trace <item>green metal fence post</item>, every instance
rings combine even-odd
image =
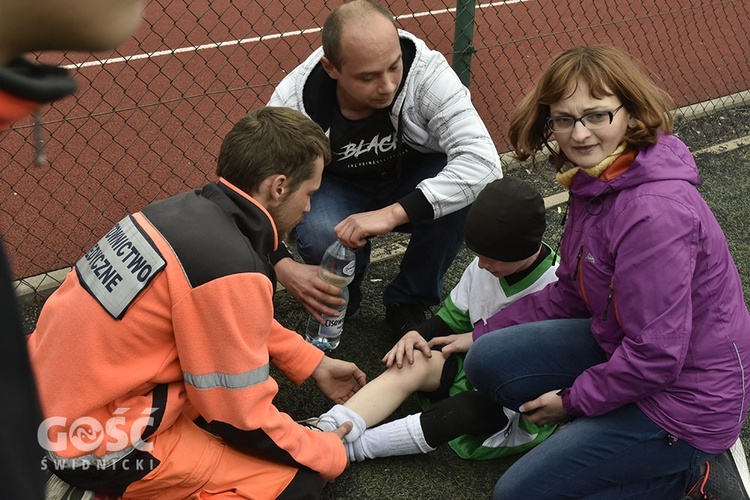
[[[476,51],[473,42],[473,33],[475,13],[475,0],[457,0],[455,31],[454,41],[453,68],[463,84],[468,87],[471,76],[471,64],[472,54]]]

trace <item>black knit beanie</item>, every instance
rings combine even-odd
[[[466,246],[475,253],[484,257],[504,262],[514,262],[526,259],[539,250],[546,225],[546,219],[544,201],[538,190],[528,183],[513,177],[504,177],[487,185],[480,193],[473,204],[467,217],[465,236]]]

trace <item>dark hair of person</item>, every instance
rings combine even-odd
[[[246,193],[252,193],[258,189],[263,180],[273,175],[282,174],[287,177],[289,190],[293,192],[305,181],[313,176],[315,160],[321,156],[327,165],[331,158],[330,142],[320,126],[301,113],[290,108],[269,106],[255,110],[241,118],[223,140],[218,157],[216,173]]]
[[[343,27],[345,23],[353,19],[363,20],[373,14],[377,14],[381,15],[392,22],[395,28],[396,24],[393,14],[384,6],[370,0],[352,0],[354,1],[344,3],[336,8],[329,14],[325,20],[321,31],[323,52],[325,56],[336,69],[340,70],[345,61],[342,52],[342,37]]]
[[[617,97],[634,120],[635,125],[627,129],[625,139],[626,149],[639,149],[657,142],[659,131],[670,133],[673,125],[673,118],[669,110],[672,103],[670,97],[644,74],[627,54],[610,45],[591,45],[571,48],[558,55],[544,72],[535,86],[510,116],[509,138],[517,159],[522,160],[532,157],[543,149],[551,135],[546,125],[546,120],[550,115],[550,105],[569,97],[576,91],[577,82],[581,81],[587,84],[593,97],[598,99],[612,95]],[[558,172],[566,160],[562,151],[554,153],[552,161]]]

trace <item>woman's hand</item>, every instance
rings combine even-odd
[[[559,391],[550,391],[531,401],[525,403],[519,408],[519,412],[523,415],[531,422],[538,425],[552,425],[564,422],[570,421],[570,416],[563,407],[562,398],[559,394]]]

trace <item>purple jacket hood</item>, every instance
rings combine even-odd
[[[620,191],[636,187],[646,183],[659,181],[682,180],[694,185],[700,185],[700,178],[698,169],[694,159],[688,148],[676,136],[663,134],[656,145],[640,150],[631,167],[619,176],[609,181],[602,181],[579,171],[571,183],[571,193],[577,196],[588,197],[595,197],[611,191]]]

